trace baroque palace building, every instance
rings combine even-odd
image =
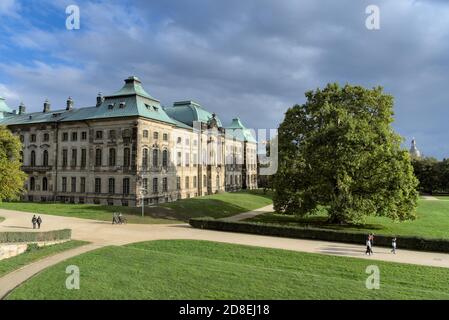
[[[120,91],[108,96],[98,95],[95,107],[74,108],[74,101],[69,97],[65,109],[52,111],[49,102],[45,101],[42,112],[27,113],[22,103],[17,111],[12,111],[0,97],[0,125],[5,125],[16,135],[20,137],[23,147],[22,157],[23,169],[28,175],[25,188],[24,201],[58,201],[74,203],[88,203],[131,206],[140,206],[143,198],[146,205],[206,195],[224,191],[233,191],[257,188],[257,148],[254,136],[237,117],[226,128],[215,114],[209,112],[193,101],[176,102],[172,107],[162,107],[159,101],[148,94],[137,77],[129,77]]]

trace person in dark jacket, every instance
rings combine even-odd
[[[40,229],[42,222],[42,220],[40,216],[37,218],[37,221],[38,229]]]
[[[33,229],[37,228],[36,227],[37,219],[35,215],[33,215],[33,217],[31,221],[33,226]]]

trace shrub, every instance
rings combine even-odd
[[[67,240],[71,239],[71,229],[64,229],[62,230],[55,230],[43,232],[4,232],[0,233],[0,243],[19,243],[24,242],[22,243],[39,242],[45,242],[63,240]]]
[[[192,227],[196,228],[245,233],[274,236],[293,238],[306,239],[359,244],[364,246],[368,234],[362,232],[331,230],[306,227],[282,226],[277,225],[247,222],[229,222],[221,220],[216,220],[208,218],[192,218],[189,222]],[[405,249],[449,253],[449,240],[435,239],[430,239],[408,236],[398,236],[398,249]],[[390,247],[393,236],[375,234],[374,245],[379,246]]]

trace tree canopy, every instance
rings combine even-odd
[[[21,154],[20,154],[22,147],[20,140],[11,133],[8,129],[3,126],[0,126],[0,201],[17,199],[22,192],[26,178],[26,174],[21,171],[22,162],[21,161]]]
[[[327,209],[330,221],[335,223],[360,222],[368,215],[386,216],[398,220],[414,219],[418,196],[416,189],[418,182],[414,175],[409,153],[401,148],[402,138],[392,130],[393,114],[393,97],[384,93],[381,87],[366,89],[360,86],[329,84],[326,88],[307,92],[305,104],[295,105],[286,112],[285,118],[279,128],[279,168],[274,180],[274,204],[276,211],[288,214],[295,214],[303,216],[313,214],[323,207]]]

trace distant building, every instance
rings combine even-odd
[[[31,201],[58,201],[74,203],[90,203],[110,205],[140,206],[143,192],[146,203],[152,204],[205,195],[218,192],[257,188],[257,151],[256,140],[237,117],[228,127],[224,126],[218,117],[192,101],[177,102],[171,107],[163,108],[158,100],[149,95],[143,88],[140,79],[130,76],[121,90],[105,97],[99,94],[95,105],[91,107],[75,108],[73,99],[69,98],[64,109],[52,111],[48,99],[44,103],[42,112],[27,113],[22,103],[17,111],[10,110],[4,99],[0,97],[0,125],[5,125],[20,138],[23,145],[22,157],[23,169],[28,175],[24,200]]]
[[[410,154],[412,158],[421,158],[422,154],[421,153],[418,149],[416,145],[416,140],[413,138],[411,143]]]

